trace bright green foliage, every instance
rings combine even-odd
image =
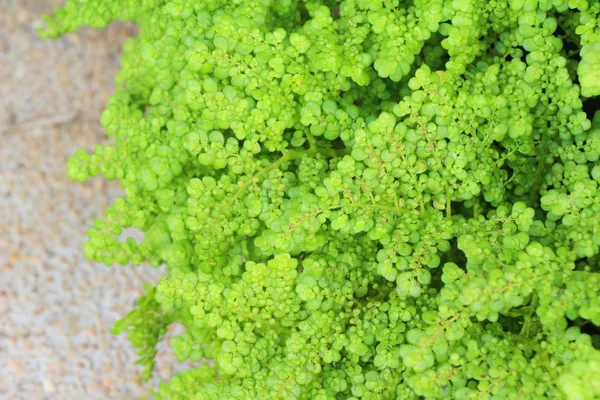
[[[128,313],[126,317],[116,322],[110,333],[117,334],[127,332],[128,338],[137,351],[139,357],[138,364],[143,365],[143,371],[141,375],[141,380],[147,380],[151,377],[155,363],[156,351],[156,346],[166,332],[168,326],[172,321],[171,316],[163,311],[161,305],[154,299],[155,295],[156,289],[145,283],[146,294],[136,301],[137,308]]]
[[[126,192],[90,230],[85,255],[103,263],[168,265],[168,275],[119,326],[126,326],[145,366],[151,369],[153,349],[168,323],[182,323],[186,332],[170,342],[178,360],[213,360],[176,376],[153,395],[159,399],[334,399],[600,399],[600,165],[600,115],[589,97],[600,95],[600,2],[593,0],[349,0],[338,1],[242,0],[72,0],[50,20],[46,34],[53,37],[83,25],[101,26],[115,19],[135,20],[141,31],[125,44],[116,92],[108,102],[101,121],[115,145],[97,147],[93,154],[80,150],[69,161],[69,176],[80,182],[97,175],[119,180]],[[143,241],[118,239],[124,226],[144,232]]]

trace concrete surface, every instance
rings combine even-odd
[[[65,164],[67,157],[80,147],[90,149],[97,143],[107,141],[97,121],[107,97],[113,90],[112,80],[118,68],[120,47],[126,37],[136,32],[132,26],[116,23],[103,31],[83,30],[56,41],[42,40],[34,32],[35,27],[41,26],[39,16],[65,0],[0,0],[0,399],[131,399],[146,394],[144,386],[136,382],[139,369],[134,365],[135,355],[124,335],[114,337],[108,332],[115,321],[133,307],[134,300],[141,294],[143,281],[157,282],[162,272],[146,266],[111,268],[89,262],[83,258],[81,249],[87,227],[120,192],[118,186],[97,179],[84,185],[68,181]],[[159,368],[151,387],[171,376],[175,363],[163,347],[159,354]]]

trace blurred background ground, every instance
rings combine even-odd
[[[34,29],[41,26],[40,16],[65,0],[0,0],[0,399],[131,399],[145,394],[144,386],[135,382],[139,369],[134,365],[135,355],[124,335],[113,337],[109,332],[114,321],[131,309],[135,300],[142,292],[142,281],[157,282],[162,271],[145,266],[110,268],[83,259],[81,248],[87,228],[120,193],[118,186],[96,179],[83,185],[68,181],[65,164],[68,156],[80,147],[91,150],[96,143],[107,141],[97,122],[106,99],[113,90],[112,82],[118,67],[119,54],[123,41],[135,32],[133,26],[117,23],[100,32],[86,29],[54,41],[38,39]],[[159,367],[150,388],[158,381],[170,379],[174,363],[163,348],[159,354]]]

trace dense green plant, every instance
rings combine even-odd
[[[90,230],[85,255],[103,263],[167,265],[168,275],[141,299],[136,309],[116,324],[115,331],[126,332],[139,351],[145,379],[151,375],[156,345],[170,323],[183,324],[186,332],[170,342],[178,359],[199,363],[162,385],[154,395],[158,399],[600,399],[600,255],[600,117],[592,98],[600,94],[600,2],[592,0],[381,0],[305,1],[279,0],[71,0],[47,20],[46,36],[54,37],[87,24],[99,28],[116,19],[134,20],[140,35],[125,42],[117,87],[101,118],[115,145],[97,147],[92,155],[80,149],[68,162],[70,178],[81,181],[100,174],[120,181],[126,192]],[[123,227],[137,228],[145,234],[143,241],[120,238]]]

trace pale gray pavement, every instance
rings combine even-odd
[[[127,36],[135,33],[133,26],[116,23],[102,32],[86,29],[56,41],[42,40],[33,31],[41,24],[39,16],[60,4],[62,0],[0,0],[0,399],[130,399],[146,394],[143,384],[135,383],[139,370],[134,364],[135,356],[124,335],[114,337],[108,332],[114,321],[131,309],[134,301],[142,292],[142,281],[157,282],[162,272],[147,266],[108,268],[83,259],[81,248],[87,227],[120,192],[118,186],[96,179],[83,185],[69,181],[66,177],[65,159],[79,147],[91,149],[97,142],[108,142],[97,122],[107,97],[113,90],[112,81],[117,70],[120,47]],[[170,377],[175,363],[163,348],[159,354],[159,370],[150,386]]]

